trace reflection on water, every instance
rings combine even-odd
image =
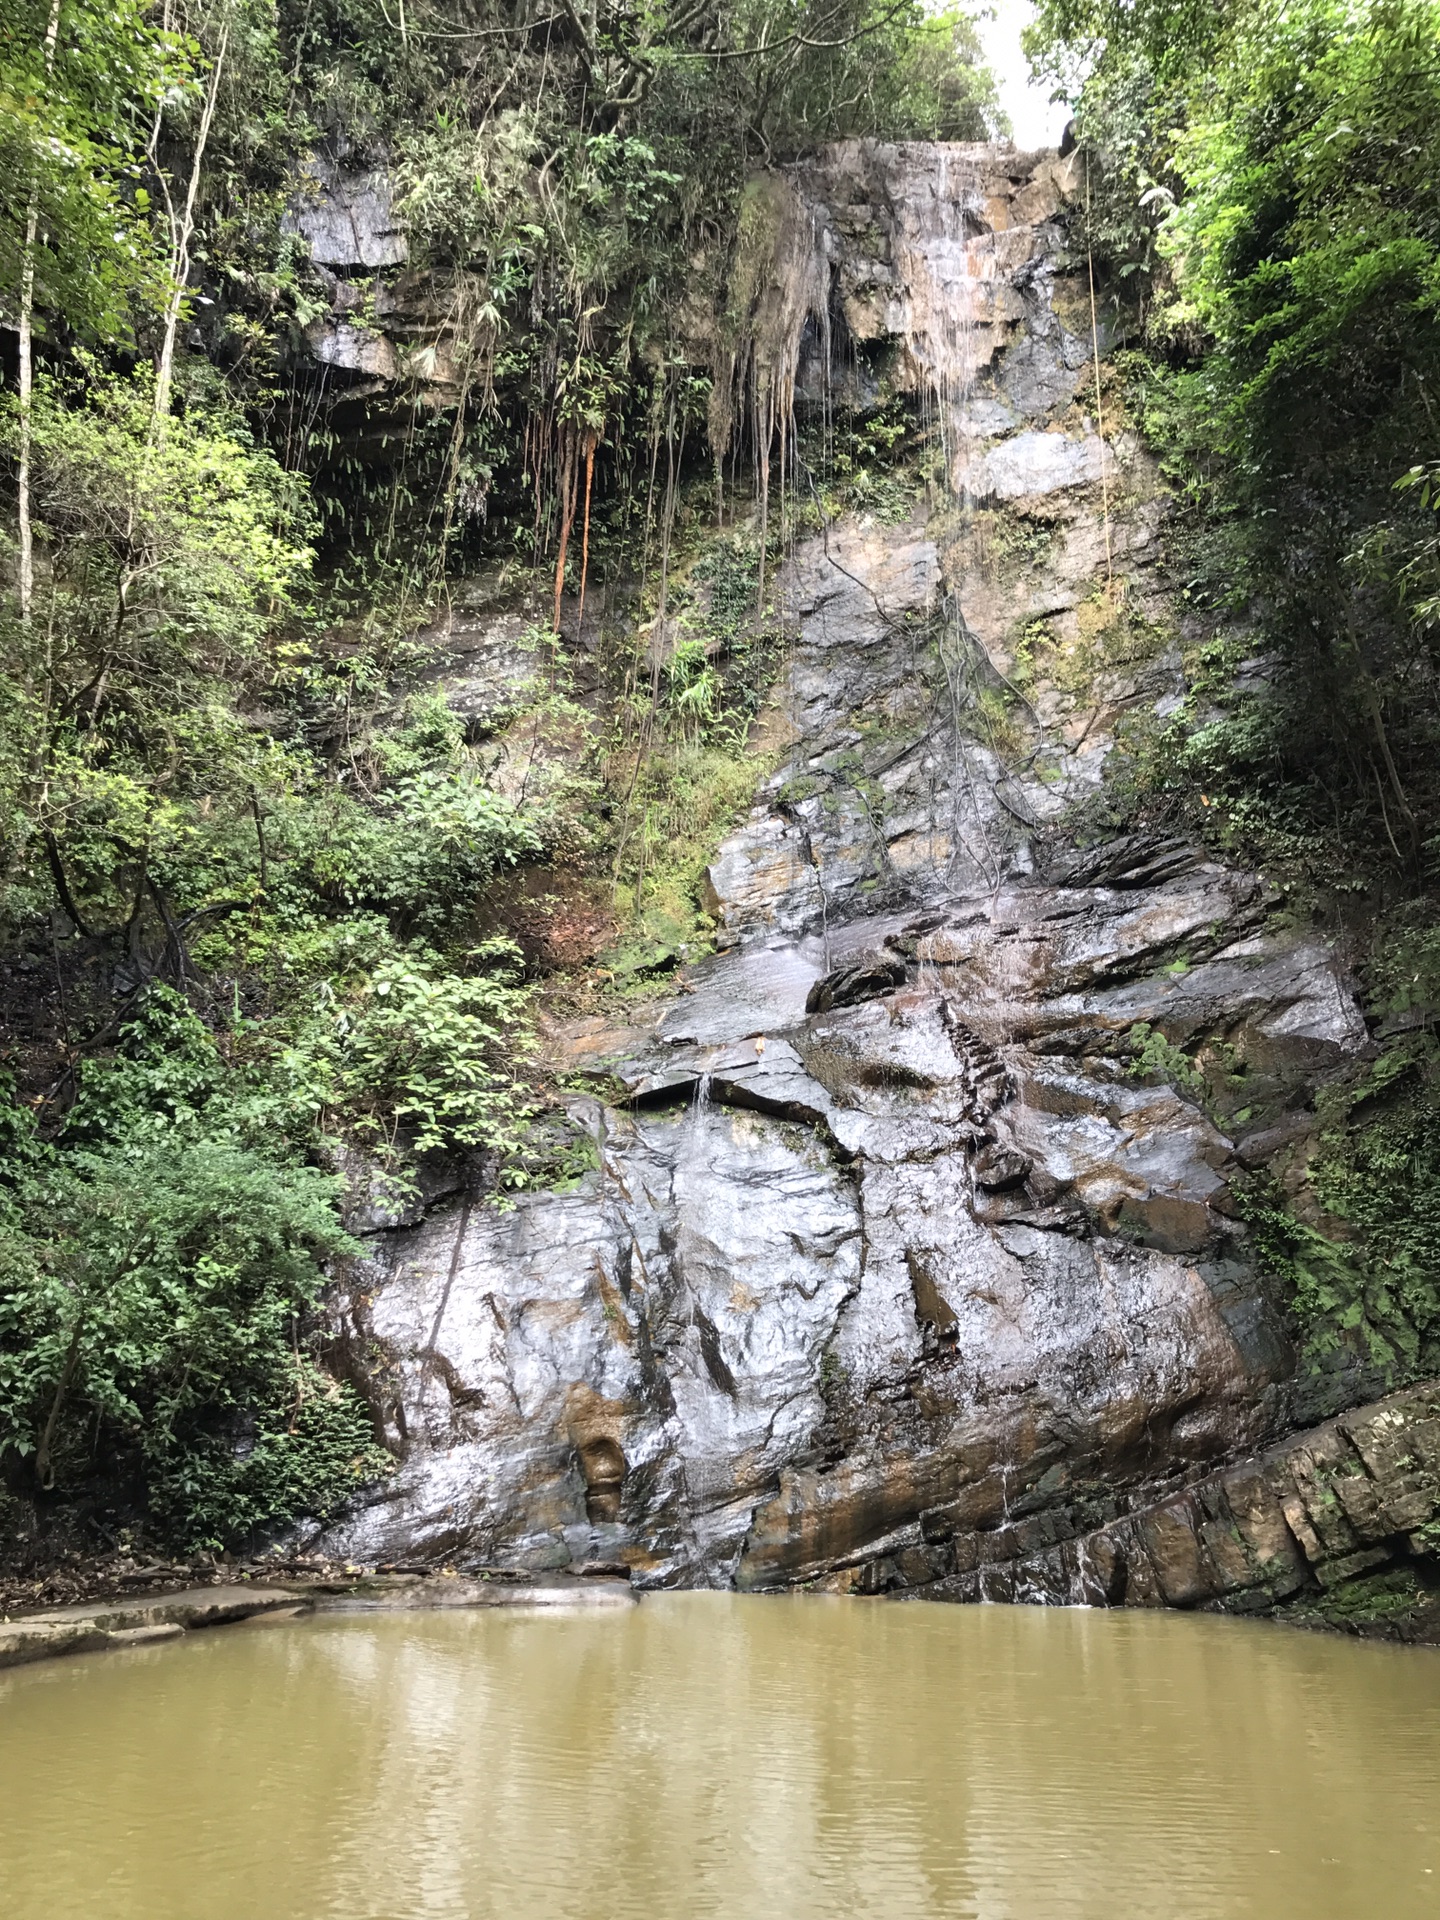
[[[1433,1920],[1440,1911],[1440,1653],[1365,1645],[1210,1618],[688,1595],[652,1597],[624,1616],[556,1618],[494,1613],[339,1618],[196,1635],[181,1643],[0,1674],[0,1913],[13,1920],[389,1920],[625,1920],[812,1920],[1213,1920]]]

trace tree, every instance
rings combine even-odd
[[[93,361],[81,362],[86,404],[59,377],[44,376],[36,392],[31,429],[36,501],[49,554],[42,621],[16,624],[0,651],[0,691],[10,720],[3,764],[7,816],[1,821],[7,878],[24,880],[41,858],[76,929],[90,934],[116,918],[131,928],[157,892],[168,842],[185,835],[184,805],[198,771],[213,801],[230,792],[248,796],[268,755],[236,713],[237,697],[268,669],[265,642],[289,607],[308,567],[302,497],[270,456],[192,410],[156,444],[154,384],[148,375],[106,376]]]
[[[156,266],[144,217],[148,197],[137,184],[144,128],[166,88],[178,84],[186,70],[184,50],[174,36],[148,25],[141,0],[21,0],[14,29],[0,44],[0,313],[11,316],[18,340],[17,523],[17,595],[20,620],[32,617],[34,583],[30,490],[31,420],[36,322],[55,315],[68,332],[93,341],[123,338],[131,326],[130,301],[139,291],[156,287]]]

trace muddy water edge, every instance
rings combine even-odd
[[[560,1617],[520,1611],[330,1616],[204,1634],[104,1658],[88,1655],[0,1675],[0,1883],[7,1920],[191,1920],[391,1920],[689,1915],[1018,1920],[1423,1919],[1440,1900],[1440,1654],[1211,1617],[1041,1609],[860,1605],[830,1596],[651,1595],[638,1607]]]

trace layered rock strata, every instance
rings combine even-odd
[[[1160,563],[1158,489],[1140,448],[1089,413],[1091,316],[1063,262],[1065,171],[1052,154],[850,145],[793,172],[783,184],[804,214],[778,227],[774,329],[802,396],[884,376],[916,390],[939,424],[950,490],[849,516],[799,543],[777,586],[792,644],[762,723],[757,802],[712,861],[705,884],[721,947],[632,1028],[581,1022],[550,1038],[597,1165],[567,1192],[521,1195],[507,1211],[458,1191],[404,1230],[373,1234],[373,1257],[337,1310],[337,1342],[399,1461],[395,1475],[320,1543],[331,1556],[541,1569],[625,1565],[638,1585],[838,1586],[962,1596],[1092,1598],[1075,1541],[1119,1567],[1105,1594],[1177,1602],[1145,1540],[1183,1522],[1218,1584],[1184,1598],[1285,1597],[1271,1573],[1245,1584],[1206,1528],[1243,1522],[1232,1464],[1365,1395],[1362,1374],[1298,1375],[1283,1316],[1237,1213],[1236,1175],[1305,1152],[1314,1090],[1370,1044],[1337,955],[1280,914],[1274,888],[1163,835],[1076,836],[1122,726],[1163,721],[1185,689]],[[1184,1050],[1206,1045],[1246,1094],[1229,1133],[1203,1102]]]
[[[1400,1638],[1440,1639],[1440,1384],[1428,1383],[1306,1432],[1249,1461],[1203,1479],[1170,1499],[1071,1540],[1057,1539],[1057,1520],[1048,1514],[987,1535],[953,1531],[947,1514],[925,1516],[930,1550],[910,1556],[920,1598],[1061,1604],[1192,1607],[1239,1613],[1280,1611],[1302,1621],[1382,1630]],[[865,1591],[906,1593],[905,1554],[869,1563],[862,1580]],[[951,1571],[935,1579],[936,1549]]]

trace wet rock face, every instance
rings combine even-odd
[[[311,257],[317,266],[345,272],[402,265],[408,258],[408,242],[394,215],[394,185],[387,170],[319,156],[308,164],[282,223],[285,231],[300,235],[309,244]]]
[[[1158,510],[1144,460],[1075,412],[1086,375],[1059,272],[1064,173],[1054,156],[847,146],[795,173],[839,308],[854,339],[894,337],[916,382],[938,397],[964,484],[957,505],[888,524],[852,517],[799,546],[780,583],[793,643],[763,728],[779,762],[706,877],[723,951],[686,972],[685,993],[637,1029],[586,1023],[554,1038],[555,1066],[596,1085],[574,1114],[594,1135],[600,1167],[570,1193],[525,1195],[507,1212],[457,1196],[401,1230],[379,1233],[336,1331],[400,1461],[395,1476],[322,1542],[332,1555],[545,1567],[627,1562],[641,1583],[943,1587],[983,1564],[980,1543],[1017,1542],[1010,1559],[1107,1529],[1314,1416],[1231,1194],[1241,1162],[1184,1078],[1133,1071],[1137,1027],[1178,1048],[1206,1039],[1245,1069],[1261,1136],[1295,1143],[1313,1084],[1366,1045],[1366,1031],[1331,950],[1275,918],[1267,886],[1173,839],[1138,833],[1080,850],[1059,829],[1066,808],[1096,788],[1122,716],[1166,711],[1182,684],[1156,567]],[[478,615],[465,648],[484,653]]]
[[[1440,1389],[1433,1384],[1401,1393],[1306,1433],[1092,1532],[1070,1537],[1058,1512],[986,1532],[964,1531],[965,1515],[939,1512],[926,1516],[931,1557],[912,1569],[919,1598],[1066,1604],[1195,1607],[1234,1613],[1280,1612],[1308,1624],[1332,1624],[1404,1639],[1440,1640]],[[904,1555],[892,1555],[866,1567],[867,1590],[907,1595]]]
[[[847,141],[786,170],[786,179],[804,211],[792,230],[804,235],[830,268],[831,324],[814,328],[816,342],[831,344],[829,362],[801,364],[801,383],[814,391],[850,381],[864,387],[864,357],[851,366],[835,341],[896,347],[905,383],[934,397],[945,414],[956,491],[967,485],[989,439],[1049,415],[1073,400],[1092,364],[1088,314],[1075,309],[1069,325],[1050,295],[1064,234],[1059,222],[1079,179],[1076,163],[1051,153],[1025,154],[1005,145]],[[1099,477],[1104,450],[1093,436],[1067,454],[1064,442],[1038,447],[1039,434],[1021,435],[978,491],[1043,492]],[[795,261],[793,241],[780,265],[796,287],[808,291],[816,277]]]
[[[383,1239],[367,1286],[350,1300],[345,1331],[357,1348],[384,1353],[390,1365],[377,1404],[404,1463],[379,1500],[333,1537],[368,1558],[447,1556],[544,1568],[622,1559],[653,1579],[702,1584],[729,1579],[757,1504],[821,1417],[821,1358],[860,1276],[860,1216],[851,1179],[804,1133],[759,1115],[707,1105],[655,1113],[605,1115],[604,1169],[580,1194],[522,1198],[510,1213],[462,1208]]]
[[[576,1107],[600,1143],[602,1168],[571,1194],[524,1196],[510,1212],[452,1204],[409,1229],[376,1236],[373,1269],[346,1309],[349,1350],[384,1357],[369,1382],[402,1465],[375,1502],[326,1537],[327,1550],[367,1559],[430,1557],[543,1567],[627,1561],[641,1580],[767,1587],[855,1575],[899,1554],[911,1574],[952,1575],[938,1531],[993,1532],[1040,1513],[1068,1534],[1267,1438],[1291,1419],[1287,1341],[1227,1201],[1234,1151],[1183,1088],[1136,1082],[1108,1048],[1137,1020],[1197,1023],[1223,1005],[1236,1042],[1311,1072],[1359,1045],[1364,1033],[1322,950],[1253,931],[1254,889],[1205,866],[1148,891],[1030,886],[911,919],[894,915],[719,956],[692,971],[692,990],[645,1032],[574,1037],[572,1063],[619,1079],[638,1104]],[[1218,951],[1177,975],[1166,964],[1177,937],[1203,921]],[[883,986],[855,1004],[805,1007],[835,979]],[[906,984],[884,986],[876,955],[890,955]],[[1025,929],[1037,934],[1018,967],[1010,950]]]

